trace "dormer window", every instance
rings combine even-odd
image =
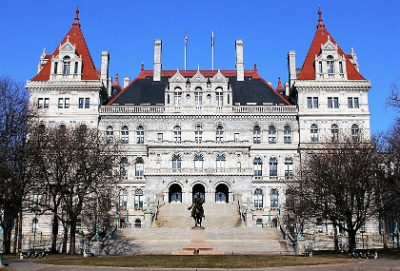
[[[334,72],[334,59],[332,55],[328,55],[327,58],[327,73],[329,74],[333,74]]]
[[[70,58],[69,56],[65,56],[63,59],[63,75],[69,75],[70,73]]]

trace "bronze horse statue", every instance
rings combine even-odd
[[[191,215],[195,221],[195,227],[201,227],[203,216],[204,218],[204,211],[203,207],[204,199],[200,197],[200,193],[197,193],[197,198],[194,199],[192,204],[189,208],[188,206],[188,210],[191,210],[192,208]]]

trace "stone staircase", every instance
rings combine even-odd
[[[207,246],[213,248],[213,252],[220,253],[286,253],[290,251],[282,245],[279,239],[279,234],[275,228],[248,228],[244,226],[238,214],[236,205],[223,203],[213,203],[211,204],[204,204],[205,218],[203,225],[205,228],[205,242]],[[120,251],[127,253],[171,253],[182,252],[184,247],[187,247],[190,243],[190,235],[191,227],[194,226],[194,221],[190,216],[190,211],[187,210],[188,204],[180,203],[170,203],[161,207],[156,221],[154,221],[151,228],[130,228],[120,229],[110,243],[120,247]]]

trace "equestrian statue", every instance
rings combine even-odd
[[[200,197],[200,193],[198,191],[196,199],[195,197],[192,204],[189,208],[188,206],[188,210],[191,210],[191,216],[195,221],[195,226],[193,227],[201,227],[202,220],[204,216],[204,211],[203,207],[204,199]]]

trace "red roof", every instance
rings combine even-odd
[[[278,81],[279,79],[278,84],[278,85],[276,89],[275,88],[276,91],[280,90],[284,90],[285,92],[285,88],[282,86],[281,81],[281,77],[278,77]]]
[[[324,24],[322,23],[321,12],[319,8],[319,22],[317,26],[317,30],[314,36],[313,40],[302,67],[301,72],[297,79],[302,80],[315,80],[315,68],[314,66],[315,56],[320,54],[321,49],[321,45],[326,43],[328,40],[328,35],[332,43],[337,45],[338,49],[338,54],[342,56],[345,55],[346,61],[347,74],[348,80],[366,80],[357,70],[354,66],[349,60],[349,56],[345,54],[326,29]]]
[[[118,78],[118,74],[117,72],[114,83],[111,85],[114,87],[119,87],[122,91],[122,88],[119,83]]]
[[[77,7],[76,13],[76,17],[74,22],[71,28],[62,41],[61,44],[64,44],[67,40],[68,36],[71,44],[74,44],[76,47],[76,51],[77,55],[81,56],[83,61],[82,66],[82,80],[99,80],[92,57],[91,56],[80,27],[78,15],[79,11]],[[48,61],[37,75],[30,80],[35,81],[46,81],[50,79],[50,73],[51,61]],[[51,56],[58,56],[59,52],[58,46],[57,48]]]

